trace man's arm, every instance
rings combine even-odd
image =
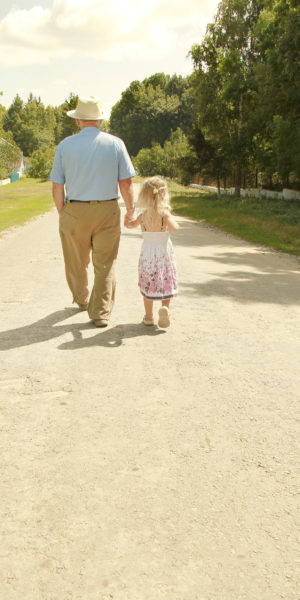
[[[57,183],[53,182],[52,185],[52,194],[58,213],[60,214],[63,208],[64,204],[64,199],[65,195],[64,184]]]
[[[126,227],[128,222],[134,220],[134,210],[135,212],[134,203],[134,190],[131,177],[126,179],[120,180],[118,181],[121,195],[124,200],[126,208],[126,213],[124,221],[124,224]]]

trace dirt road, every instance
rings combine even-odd
[[[109,329],[94,329],[85,313],[72,308],[65,278],[55,211],[7,233],[0,239],[1,377],[1,501],[0,600],[297,600],[297,574],[299,570],[296,529],[296,465],[298,456],[297,403],[299,398],[300,312],[299,259],[248,244],[200,223],[179,219],[181,229],[173,239],[179,271],[180,293],[172,307],[172,326],[166,331],[142,326],[143,306],[137,286],[137,263],[141,239],[137,230],[124,230],[119,254],[117,300]]]

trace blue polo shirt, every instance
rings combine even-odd
[[[66,196],[65,200],[69,199],[85,201],[94,200],[107,200],[119,198],[118,181],[124,179],[133,177],[136,173],[124,143],[121,139],[107,133],[99,131],[98,127],[85,127],[77,134],[66,138],[58,145],[49,180],[58,183],[65,184],[66,190]]]

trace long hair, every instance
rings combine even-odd
[[[137,203],[138,207],[145,210],[148,223],[153,223],[157,214],[162,216],[171,209],[169,194],[167,184],[165,180],[159,176],[152,176],[144,181],[140,190]]]

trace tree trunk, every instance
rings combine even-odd
[[[238,134],[238,149],[239,153],[237,161],[237,179],[235,189],[235,195],[239,196],[240,198],[240,193],[242,181],[242,169],[241,146],[242,133],[243,117],[243,94],[241,94],[240,98],[239,109]]]
[[[218,191],[218,195],[221,195],[220,188],[221,187],[220,184],[220,176],[218,172],[217,177],[217,183]]]

